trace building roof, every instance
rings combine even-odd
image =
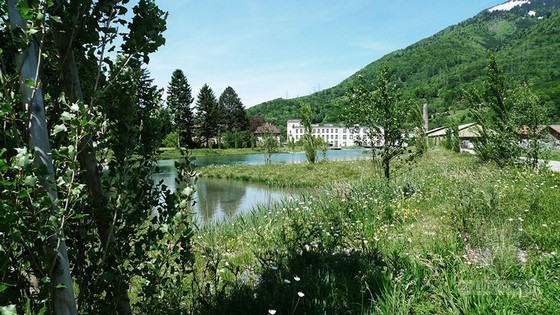
[[[467,124],[463,124],[458,126],[459,136],[462,137],[476,137],[479,135],[477,129],[479,128],[470,128],[472,127],[476,127],[476,123],[469,123]],[[428,131],[426,134],[427,137],[441,137],[445,136],[448,131],[448,127],[443,126]]]
[[[439,127],[434,129],[433,129],[426,132],[426,136],[429,137],[437,137],[444,136],[447,132],[447,127]]]
[[[550,125],[549,127],[552,131],[556,131],[555,132],[560,134],[560,125]]]

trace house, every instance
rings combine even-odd
[[[373,139],[373,142],[369,137],[370,127],[366,126],[355,126],[349,127],[331,124],[312,124],[312,135],[317,138],[320,138],[327,142],[330,146],[335,147],[369,146],[371,145],[377,147],[382,146],[383,142],[381,139]],[[302,124],[301,119],[292,119],[287,121],[287,140],[296,142],[301,140],[306,132]]]
[[[264,142],[265,137],[269,135],[272,136],[280,143],[281,139],[281,134],[282,134],[281,130],[277,127],[267,122],[267,123],[264,124],[256,128],[254,134],[257,140],[257,142],[261,142],[260,143]]]
[[[478,138],[480,134],[479,126],[475,123],[471,123],[467,124],[463,124],[458,126],[458,133],[459,139],[461,143],[471,143],[473,139]],[[449,131],[449,127],[439,127],[434,129],[430,130],[426,133],[427,138],[436,144],[440,144],[444,139],[445,141],[447,135]]]

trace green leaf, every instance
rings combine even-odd
[[[35,186],[38,180],[36,176],[30,175],[25,178],[24,183],[26,186],[33,187]]]
[[[69,112],[63,112],[60,117],[62,121],[69,121],[75,118],[75,115]]]
[[[15,165],[21,168],[27,167],[28,165],[32,164],[32,160],[27,152],[27,150],[23,148],[16,148],[17,154],[14,159],[15,159]]]
[[[28,80],[25,80],[24,84],[29,87],[33,88],[35,85],[35,81],[31,79],[26,79]]]
[[[65,289],[66,287],[66,286],[62,284],[59,284],[54,287],[57,289]]]
[[[62,124],[59,124],[54,126],[52,134],[54,135],[58,134],[58,133],[63,131],[66,132],[67,130],[66,126]]]
[[[23,19],[28,19],[30,16],[30,9],[27,5],[25,1],[18,1],[16,7]]]
[[[0,308],[0,314],[3,315],[17,315],[16,305],[9,305],[9,306],[5,306]]]

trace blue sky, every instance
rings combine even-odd
[[[158,86],[166,88],[174,69],[183,70],[196,97],[203,84],[207,83],[218,97],[228,85],[234,88],[246,107],[277,98],[292,98],[309,94],[335,85],[365,66],[386,54],[406,47],[419,40],[430,36],[450,25],[456,24],[486,9],[501,3],[506,0],[393,0],[389,1],[373,0],[280,0],[158,0],[158,6],[169,13],[166,36],[166,45],[152,56],[148,67]]]

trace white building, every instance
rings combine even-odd
[[[382,145],[383,141],[380,139],[374,139],[373,145],[368,135],[370,127],[357,125],[353,127],[338,126],[330,124],[325,124],[321,125],[315,124],[312,127],[312,133],[314,137],[321,138],[327,142],[333,147],[369,146],[377,147]],[[301,123],[301,119],[293,119],[287,121],[287,140],[296,142],[300,141],[305,133],[305,129]]]

